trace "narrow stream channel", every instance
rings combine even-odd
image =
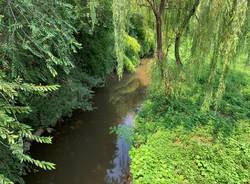
[[[71,119],[55,127],[56,131],[52,133],[53,139],[53,145],[34,144],[31,148],[31,153],[34,158],[52,162],[56,164],[56,170],[52,171],[42,171],[30,173],[25,179],[28,184],[121,184],[126,183],[126,174],[129,164],[129,156],[128,158],[129,145],[123,139],[109,133],[112,126],[125,124],[132,125],[135,115],[135,111],[141,104],[145,96],[145,91],[149,81],[149,77],[148,73],[150,65],[150,60],[144,60],[137,70],[134,74],[125,75],[121,81],[114,79],[110,81],[108,85],[104,88],[97,90],[94,99],[94,103],[95,111],[89,112],[75,111]]]

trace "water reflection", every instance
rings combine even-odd
[[[120,108],[116,108],[116,113],[121,116],[124,116],[123,112],[129,112],[123,119],[118,126],[121,129],[125,131],[122,136],[118,136],[116,143],[116,150],[114,155],[114,159],[111,161],[112,165],[112,169],[107,169],[106,183],[111,184],[123,184],[127,183],[127,178],[129,170],[129,163],[130,161],[128,152],[130,148],[129,142],[127,139],[129,132],[131,132],[135,114],[132,110],[135,110],[135,107],[138,106],[141,101],[141,97],[145,97],[145,90],[149,82],[149,76],[148,74],[150,65],[149,61],[143,63],[137,70],[134,75],[127,76],[122,82],[116,85],[112,89],[110,93],[111,94],[110,99],[111,103]]]
[[[129,163],[130,161],[128,152],[129,152],[130,147],[129,142],[126,137],[120,136],[119,135],[116,144],[116,148],[115,157],[113,161],[112,162],[113,168],[107,170],[107,174],[106,179],[107,183],[112,184],[119,184],[126,183],[127,176],[129,168]],[[121,125],[119,125],[119,128],[122,128],[128,131],[132,131],[128,129],[132,129],[132,125],[134,120],[135,113],[131,112],[124,118]]]
[[[126,174],[128,170],[129,162],[128,152],[129,146],[124,138],[118,138],[114,135],[109,135],[110,127],[115,125],[131,127],[135,115],[134,111],[143,100],[146,87],[149,81],[147,73],[149,66],[149,62],[144,62],[133,75],[125,75],[121,81],[113,80],[107,87],[98,90],[93,100],[96,108],[93,112],[74,111],[73,117],[61,124],[59,124],[55,127],[56,131],[52,134],[53,138],[53,145],[36,144],[32,145],[31,150],[32,156],[37,159],[49,161],[56,164],[56,170],[50,172],[46,171],[32,172],[25,179],[27,184],[102,184],[106,183],[111,184],[121,184],[126,183]]]

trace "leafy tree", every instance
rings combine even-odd
[[[48,1],[44,2],[38,1],[14,1],[8,0],[6,1],[0,1],[0,32],[1,36],[0,45],[0,104],[1,108],[0,113],[0,148],[1,154],[0,183],[22,183],[20,176],[23,172],[23,163],[30,163],[35,165],[44,169],[54,169],[54,164],[43,161],[35,160],[25,153],[24,148],[24,144],[27,140],[42,143],[51,143],[51,137],[41,137],[33,135],[33,128],[35,124],[36,117],[33,110],[38,111],[31,102],[35,101],[39,104],[46,98],[51,97],[47,92],[57,93],[58,85],[48,85],[51,84],[60,83],[57,77],[67,76],[74,67],[73,56],[80,47],[80,44],[76,41],[75,36],[77,30],[72,24],[76,21],[73,6],[67,2],[59,1]],[[25,114],[29,115],[29,119],[20,118]],[[39,96],[40,101],[36,101],[37,97]]]
[[[32,134],[37,128],[43,128],[55,125],[59,118],[69,114],[74,109],[92,110],[91,99],[93,95],[92,87],[103,86],[106,76],[115,70],[115,57],[113,41],[117,39],[115,32],[116,28],[112,20],[113,14],[112,1],[100,0],[89,0],[84,1],[74,0],[67,0],[63,1],[53,0],[42,2],[37,0],[33,1],[11,0],[2,0],[0,3],[0,33],[1,37],[0,42],[0,86],[1,98],[0,102],[1,108],[0,128],[1,142],[1,165],[0,169],[1,177],[0,181],[17,183],[22,181],[19,175],[23,174],[23,163],[32,163],[39,167],[46,169],[50,169],[55,168],[53,164],[42,161],[35,160],[25,153],[24,148],[25,141],[32,140],[43,143],[51,143],[51,138],[39,137]],[[124,68],[132,72],[139,63],[141,46],[135,37],[126,30],[123,36],[124,51],[123,52]],[[146,35],[143,35],[140,39],[145,40]]]
[[[152,83],[150,87],[148,97],[137,117],[134,136],[134,146],[130,154],[132,159],[131,172],[134,183],[236,183],[245,183],[250,179],[249,172],[249,149],[248,139],[249,119],[249,69],[244,65],[248,56],[249,14],[249,1],[222,1],[218,0],[196,1],[184,0],[180,1],[166,1],[162,16],[162,44],[165,60],[171,61],[161,67],[161,72],[153,67],[152,72]],[[154,11],[158,12],[162,1],[139,1],[138,5]]]
[[[23,83],[21,79],[16,79],[15,81],[11,82],[6,81],[6,77],[1,72],[0,83],[0,104],[1,108],[0,113],[0,147],[1,153],[5,153],[7,155],[3,155],[2,164],[0,164],[7,167],[5,168],[0,167],[0,179],[1,183],[14,183],[20,182],[15,175],[14,171],[8,169],[8,157],[13,157],[13,159],[18,161],[21,163],[26,162],[31,163],[41,168],[50,170],[55,168],[54,164],[48,162],[36,160],[32,158],[24,152],[24,142],[28,140],[43,143],[51,144],[51,137],[40,137],[33,134],[33,129],[29,126],[19,121],[16,114],[23,113],[30,113],[30,108],[22,104],[18,105],[18,99],[22,97],[22,94],[31,93],[37,94],[41,94],[56,90],[59,86],[38,86],[31,84]]]

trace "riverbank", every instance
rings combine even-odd
[[[187,83],[182,75],[181,91],[173,93],[166,97],[163,88],[151,86],[147,99],[143,104],[142,108],[136,119],[135,126],[135,140],[130,155],[132,160],[131,165],[131,176],[134,184],[144,184],[189,183],[196,184],[219,183],[248,183],[250,180],[250,109],[250,71],[243,69],[245,64],[237,64],[228,77],[227,87],[219,109],[212,109],[206,112],[201,110],[201,106],[204,95],[203,91],[206,85],[205,81],[206,77],[200,78],[195,82]],[[152,81],[153,83],[158,81]]]

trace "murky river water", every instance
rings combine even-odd
[[[55,127],[56,131],[52,133],[53,139],[53,145],[48,145],[34,144],[31,148],[31,153],[34,158],[52,162],[56,164],[56,170],[52,171],[39,171],[29,174],[25,179],[28,184],[123,184],[126,180],[126,171],[128,170],[129,160],[128,154],[129,146],[125,140],[109,133],[112,126],[125,124],[126,125],[132,126],[135,114],[135,110],[142,102],[145,96],[145,91],[149,81],[148,73],[150,65],[150,61],[145,59],[134,74],[125,75],[121,81],[114,79],[109,82],[110,84],[104,88],[97,90],[94,99],[94,103],[95,111],[89,112],[75,111],[71,119]]]

